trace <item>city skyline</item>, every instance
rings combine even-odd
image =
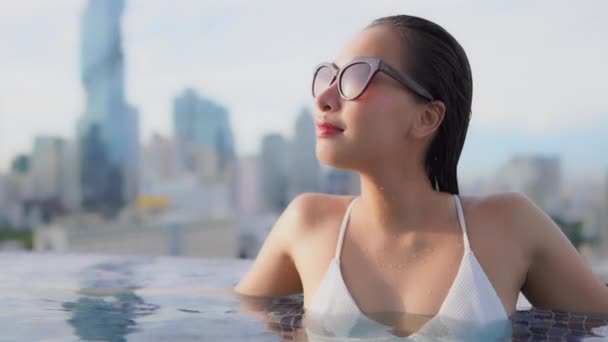
[[[340,2],[330,4],[328,9],[318,12],[319,4],[300,4],[288,7],[274,0],[254,5],[245,2],[228,4],[203,4],[187,1],[171,4],[159,2],[128,1],[123,20],[126,57],[126,92],[129,102],[136,104],[140,112],[143,141],[148,141],[155,131],[167,137],[172,132],[171,117],[172,100],[186,87],[193,87],[203,96],[226,104],[234,130],[237,156],[259,154],[263,135],[274,131],[291,138],[296,115],[303,104],[312,109],[309,87],[311,69],[318,61],[330,59],[347,40],[376,17],[401,12],[427,17],[445,27],[464,45],[473,66],[474,86],[473,119],[460,164],[461,176],[466,177],[494,170],[513,154],[550,154],[562,157],[565,177],[593,175],[601,180],[608,167],[608,161],[600,157],[608,140],[603,128],[608,122],[608,100],[603,94],[603,81],[608,75],[608,48],[601,42],[608,28],[600,14],[605,3],[589,1],[572,8],[565,2],[545,2],[520,7],[474,2],[464,7],[444,2],[426,3],[412,2],[406,7],[400,2],[390,1],[353,8],[348,17],[333,23],[325,19]],[[8,48],[0,67],[5,77],[0,87],[0,170],[7,170],[13,157],[20,153],[31,153],[35,136],[57,136],[73,140],[76,134],[75,122],[84,108],[84,91],[79,80],[78,27],[85,2],[63,0],[48,5],[29,1],[1,6],[0,16],[9,29],[0,34],[0,41]],[[272,11],[275,15],[261,22],[247,12],[254,8]],[[569,25],[562,25],[562,17],[569,16]],[[290,16],[290,9],[303,15]],[[291,30],[276,30],[288,24]],[[309,26],[308,22],[324,22]]]

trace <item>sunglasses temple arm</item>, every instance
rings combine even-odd
[[[383,63],[379,65],[379,70],[387,74],[398,81],[403,85],[411,89],[419,95],[431,101],[435,100],[430,93],[414,80],[408,77],[403,75],[398,71],[393,68],[389,65]]]

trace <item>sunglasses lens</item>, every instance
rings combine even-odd
[[[330,68],[326,66],[321,66],[317,71],[314,76],[313,83],[313,96],[315,97],[319,94],[326,90],[331,84],[333,80],[333,73]]]
[[[340,83],[340,88],[342,92],[345,97],[351,99],[356,97],[362,92],[366,82],[370,76],[371,68],[370,64],[364,63],[356,63],[349,66],[343,71]]]

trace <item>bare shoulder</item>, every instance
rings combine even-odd
[[[310,192],[312,193],[302,193],[294,198],[280,216],[273,227],[271,233],[267,239],[275,241],[274,245],[282,250],[292,258],[294,257],[293,253],[297,246],[313,238],[321,238],[327,227],[331,227],[339,219],[337,215],[344,211],[349,201],[353,196],[342,196]]]
[[[308,234],[324,227],[329,223],[340,217],[350,201],[355,197],[351,196],[333,195],[320,193],[303,193],[294,198],[285,211],[285,215],[289,215],[295,224],[291,227],[296,230],[291,232],[298,234]]]
[[[261,248],[252,267],[235,288],[237,292],[244,295],[271,296],[289,294],[302,292],[302,278],[301,269],[297,250],[304,244],[308,245],[312,238],[318,240],[320,228],[327,226],[326,221],[332,218],[332,214],[347,200],[347,196],[336,196],[314,193],[305,193],[294,198],[276,221]]]
[[[466,196],[462,198],[470,204],[478,209],[489,212],[493,215],[511,216],[513,211],[530,210],[535,206],[527,196],[522,193],[516,192],[502,192],[484,196]]]
[[[480,197],[463,196],[462,199],[471,245],[481,265],[509,311],[514,310],[517,299],[517,295],[526,281],[528,272],[538,253],[542,232],[553,228],[549,218],[529,199],[524,194],[513,192],[503,192]]]
[[[505,258],[493,258],[497,260],[508,260],[494,277],[499,278],[510,265],[518,263],[516,278],[517,290],[521,290],[533,306],[550,309],[574,312],[608,312],[608,290],[599,277],[594,274],[592,270],[551,217],[524,195],[519,193],[509,192],[484,197],[470,198],[465,202],[471,210],[473,219],[479,221],[475,228],[483,226],[481,230],[489,230],[492,234],[478,234],[486,237],[485,246],[481,243],[480,248],[485,250],[487,256],[504,254]],[[522,277],[517,276],[518,272]]]
[[[489,220],[499,227],[512,230],[517,230],[522,227],[527,228],[531,222],[547,215],[543,211],[534,204],[528,197],[521,193],[515,192],[504,192],[481,197],[468,196],[463,198],[463,206],[473,212],[475,216],[483,220]]]
[[[472,221],[472,229],[483,230],[479,235],[489,237],[484,242],[500,241],[507,248],[517,248],[526,254],[529,259],[535,248],[535,243],[544,234],[543,230],[552,229],[550,223],[551,219],[524,194],[516,192],[504,192],[483,196],[463,196],[463,206],[467,216],[467,221]]]

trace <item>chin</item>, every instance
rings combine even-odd
[[[328,144],[321,142],[317,142],[316,149],[316,156],[320,163],[334,168],[343,169],[349,169],[352,164],[353,166],[353,155],[347,151],[339,148],[333,144]]]

